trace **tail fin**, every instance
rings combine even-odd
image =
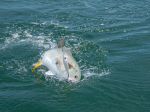
[[[32,69],[32,73],[33,72],[42,65],[42,61],[40,60],[35,64],[34,65]]]

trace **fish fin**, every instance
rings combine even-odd
[[[35,64],[34,65],[32,69],[32,73],[33,72],[42,65],[42,60],[40,60]]]
[[[58,43],[58,48],[63,48],[65,44],[64,42],[64,38],[61,38],[59,42]]]
[[[68,62],[69,69],[73,68],[73,65],[69,63]]]

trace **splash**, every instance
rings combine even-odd
[[[2,66],[6,67],[8,71],[10,71],[14,74],[13,78],[14,77],[24,78],[29,76],[24,74],[30,74],[31,72],[32,64],[36,62],[39,58],[42,53],[47,50],[55,47],[58,40],[58,39],[55,35],[54,31],[50,31],[46,29],[50,27],[51,26],[55,26],[55,28],[66,28],[68,28],[62,25],[58,22],[50,21],[52,22],[45,22],[41,23],[35,22],[31,23],[32,27],[31,28],[24,26],[12,26],[14,27],[8,29],[8,34],[3,43],[0,44],[1,47],[0,50],[4,52],[4,53],[9,50],[10,48],[12,53],[13,52],[17,49],[15,48],[21,48],[25,49],[25,47],[28,47],[28,49],[21,53],[26,53],[26,55],[31,54],[29,58],[24,60],[21,55],[16,55],[19,57],[17,58],[12,58],[8,60],[2,62]],[[99,76],[99,77],[110,74],[110,72],[105,63],[106,57],[107,57],[107,53],[104,49],[92,42],[88,41],[86,41],[80,37],[76,36],[77,35],[67,33],[67,34],[60,37],[66,38],[65,39],[66,47],[72,48],[72,52],[74,57],[77,61],[80,67],[82,74],[84,78],[85,79],[92,76]],[[46,70],[40,69],[40,70],[36,72],[39,74],[43,74],[43,75],[47,81],[49,79],[46,74]],[[34,50],[38,52],[34,56],[32,52]],[[41,28],[36,30],[37,26]],[[14,52],[14,57],[16,56]],[[15,77],[15,74],[19,74],[17,75]],[[3,56],[6,57],[8,56]]]
[[[3,47],[0,48],[3,49],[13,46],[15,46],[15,45],[23,42],[24,43],[30,43],[34,46],[38,46],[40,49],[41,47],[45,49],[52,48],[57,45],[53,42],[52,43],[51,33],[48,34],[50,35],[42,35],[44,34],[35,35],[35,36],[31,34],[28,30],[26,30],[22,32],[17,31],[19,32],[12,33],[10,37],[6,37],[5,41],[4,42]]]
[[[89,77],[96,76],[100,77],[111,74],[109,69],[105,63],[107,55],[106,54],[107,52],[100,47],[93,43],[89,41],[86,41],[78,37],[71,35],[69,36],[64,36],[64,37],[66,41],[66,46],[71,48],[72,50],[73,55],[77,61],[80,67],[82,73],[83,79],[81,80],[88,79]],[[45,73],[43,73],[47,81],[48,80],[53,78],[51,77],[55,78],[60,81],[62,81],[61,79],[57,79],[54,75],[47,75],[45,70]]]

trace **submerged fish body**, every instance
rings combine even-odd
[[[56,48],[49,50],[44,53],[43,54],[40,60],[40,64],[39,65],[42,65],[48,68],[49,69],[49,73],[51,73],[60,79],[66,79],[73,82],[77,82],[80,81],[81,77],[81,74],[80,69],[77,63],[73,57],[71,52],[69,48],[63,47],[61,48]],[[39,64],[35,64],[37,65]]]

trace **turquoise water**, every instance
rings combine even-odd
[[[0,112],[149,112],[150,110],[150,51],[150,0],[128,0],[124,1],[118,0],[75,0],[42,0],[1,0],[0,3]],[[79,64],[82,72],[82,79],[79,83],[74,84],[54,79],[45,80],[42,76],[45,71],[41,68],[35,76],[31,71],[33,63],[37,61],[43,52],[55,46],[58,40],[63,37],[65,40],[66,46],[72,48],[73,55]]]

